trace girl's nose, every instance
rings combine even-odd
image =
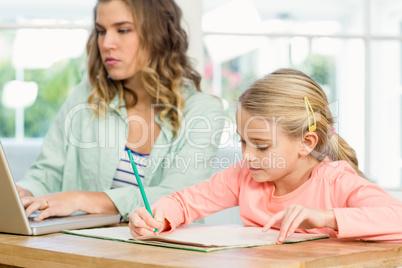
[[[246,161],[250,161],[250,157],[249,153],[247,153],[243,152],[242,155],[243,159]]]
[[[249,162],[253,157],[250,151],[250,146],[247,146],[247,145],[243,147],[242,151],[242,155],[243,159]]]
[[[242,156],[245,161],[249,163],[253,162],[254,163],[260,162],[260,157],[259,157],[257,149],[252,146],[254,145],[244,145],[242,149]]]

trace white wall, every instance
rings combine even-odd
[[[195,66],[198,72],[202,74],[203,66],[203,48],[202,29],[201,27],[203,8],[202,0],[176,0],[177,3],[181,8],[183,12],[183,26],[186,30],[188,34],[190,42],[189,50],[188,52],[189,56],[195,60]]]

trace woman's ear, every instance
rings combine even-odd
[[[306,156],[310,154],[315,148],[318,142],[318,135],[314,132],[307,132],[303,137],[301,143],[300,142],[299,154],[302,156]]]

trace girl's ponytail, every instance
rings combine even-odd
[[[358,160],[354,149],[350,147],[346,141],[341,137],[335,133],[330,137],[328,139],[328,156],[333,160],[342,160],[346,161],[351,165],[358,175],[365,177],[363,173],[359,170],[358,165]]]

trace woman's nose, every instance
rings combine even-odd
[[[111,33],[105,33],[104,37],[103,35],[103,40],[102,45],[104,49],[112,49],[116,47],[116,40],[115,36]]]

